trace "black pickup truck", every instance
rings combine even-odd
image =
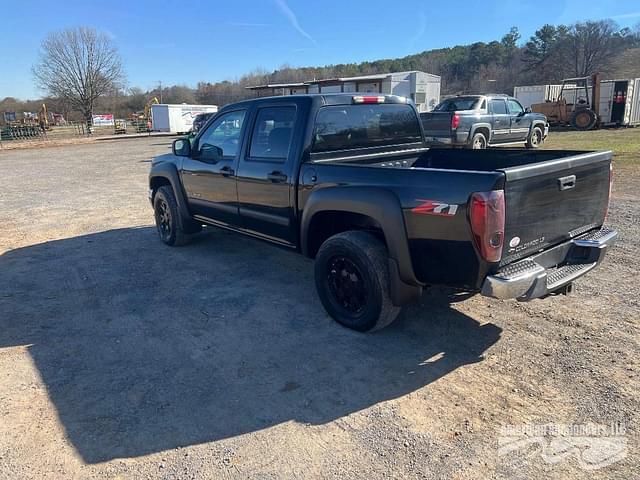
[[[171,153],[153,159],[149,179],[149,192],[160,240],[169,245],[180,245],[205,225],[217,226],[267,240],[315,259],[315,283],[320,298],[329,315],[345,326],[362,331],[380,328],[394,320],[401,306],[420,297],[423,287],[437,284],[494,297],[527,300],[561,292],[567,293],[575,279],[596,267],[618,234],[603,226],[610,193],[612,152],[497,150],[474,151],[426,148],[416,107],[402,97],[340,94],[261,98],[228,105],[207,122],[194,140],[175,139]]]

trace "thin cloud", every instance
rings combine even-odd
[[[297,18],[294,12],[290,9],[285,0],[275,0],[276,4],[278,7],[288,20],[292,27],[297,31],[304,37],[311,41],[312,43],[317,44],[314,38],[301,27]]]
[[[620,19],[635,18],[640,17],[640,11],[636,12],[635,12],[617,15],[610,17],[615,20]]]

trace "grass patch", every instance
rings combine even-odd
[[[570,150],[613,150],[616,163],[635,164],[640,165],[640,128],[619,128],[617,129],[604,129],[584,132],[572,131],[551,131],[542,148],[547,149]]]

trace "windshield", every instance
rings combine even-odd
[[[467,110],[472,110],[476,109],[479,102],[481,98],[475,97],[458,97],[456,98],[452,98],[445,100],[435,107],[434,111],[450,112],[454,111]]]
[[[421,131],[417,115],[411,106],[404,104],[380,104],[376,105],[348,105],[323,107],[319,110],[316,120],[313,151],[318,152],[355,148],[362,148],[388,144],[402,144],[422,141]]]

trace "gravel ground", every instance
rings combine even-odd
[[[338,326],[325,314],[314,291],[311,261],[259,241],[211,228],[185,248],[165,248],[156,237],[145,189],[150,157],[168,151],[167,139],[145,138],[32,150],[0,151],[0,384],[0,478],[430,478],[638,478],[639,354],[639,169],[629,165],[618,167],[609,224],[620,230],[621,239],[601,267],[578,282],[576,295],[522,303],[456,295],[441,289],[429,290],[418,304],[406,308],[393,326],[373,334],[358,334]],[[541,442],[526,436],[509,451],[501,441],[501,426],[606,424],[622,424],[618,437],[544,437]]]

